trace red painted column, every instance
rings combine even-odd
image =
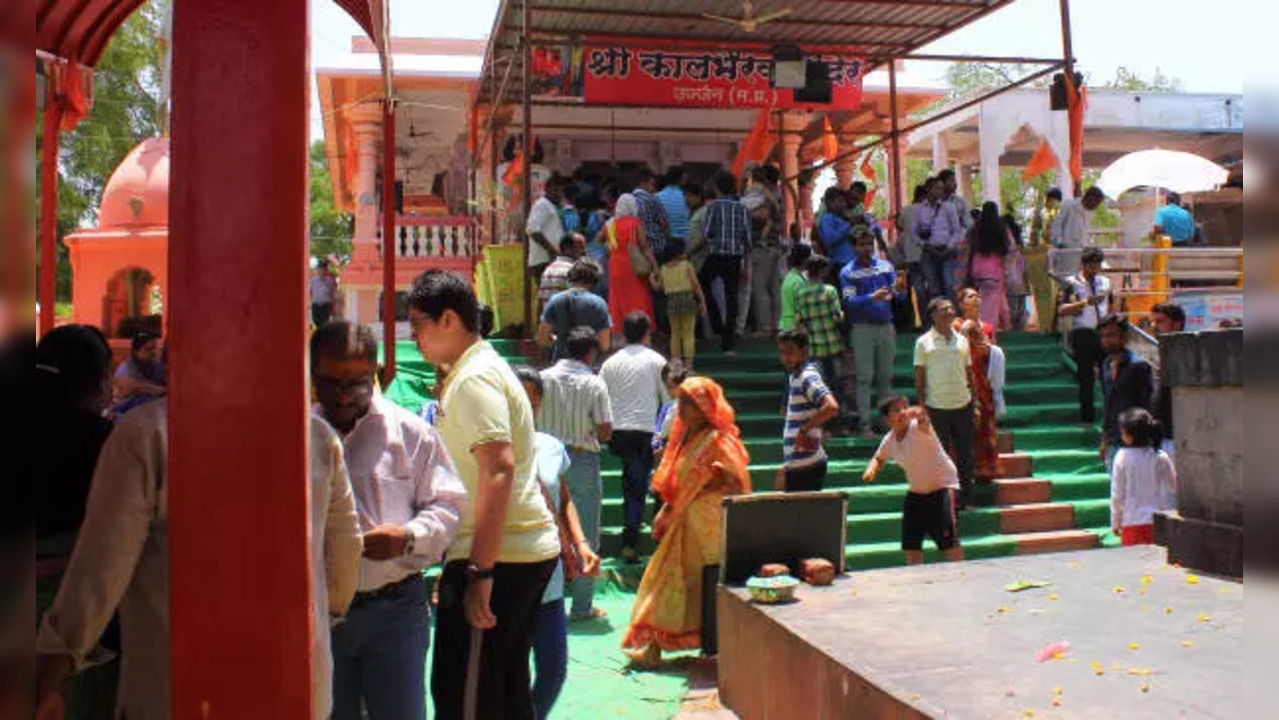
[[[396,212],[395,201],[395,174],[396,130],[394,100],[388,97],[384,102],[383,137],[383,190],[382,197],[383,277],[382,310],[384,357],[382,376],[383,387],[388,386],[394,378],[396,367],[395,337],[396,287],[396,251],[399,241],[395,231]]]
[[[169,458],[170,640],[174,718],[260,718],[312,720],[312,616],[309,550],[307,320],[306,313],[309,65],[307,0],[177,0],[174,9],[169,271],[170,383]]]
[[[40,250],[40,273],[38,285],[38,295],[40,310],[38,321],[40,336],[53,329],[55,320],[56,252],[58,196],[58,162],[59,132],[62,116],[62,105],[53,89],[53,82],[50,78],[43,119],[41,165]]]

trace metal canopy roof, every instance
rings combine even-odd
[[[741,0],[503,0],[496,18],[485,62],[478,101],[489,104],[509,73],[500,103],[519,100],[523,82],[519,48],[523,29],[524,2],[528,2],[530,41],[534,44],[580,44],[628,39],[658,46],[664,44],[698,44],[711,48],[728,44],[768,46],[779,44],[799,45],[811,50],[838,50],[861,53],[873,67],[908,54],[1012,2],[1008,0],[758,0],[754,10],[756,18],[790,8],[790,14],[763,24],[748,33],[741,26],[703,17],[703,13],[741,19],[744,8]]]

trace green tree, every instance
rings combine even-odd
[[[93,105],[88,114],[74,130],[60,135],[57,237],[58,241],[57,298],[64,302],[70,299],[71,278],[67,250],[61,239],[80,228],[94,223],[104,187],[111,173],[130,151],[145,138],[159,135],[161,131],[161,79],[165,50],[163,28],[167,0],[151,0],[136,11],[115,33],[93,74]],[[41,142],[37,131],[37,164]]]
[[[1160,69],[1156,68],[1154,75],[1150,80],[1143,79],[1125,66],[1121,66],[1116,69],[1115,77],[1103,85],[1105,88],[1137,92],[1154,92],[1161,93],[1180,92],[1184,88],[1181,80],[1164,75]]]
[[[353,231],[353,216],[342,212],[335,206],[333,183],[327,160],[326,148],[323,141],[314,141],[310,149],[310,250],[314,257],[326,257],[333,254],[344,258],[350,254]]]

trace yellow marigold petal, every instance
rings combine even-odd
[[[1173,608],[1170,606],[1165,606],[1162,611],[1166,614],[1170,614],[1173,612]]]
[[[1048,595],[1048,600],[1053,601],[1059,600],[1059,596],[1055,593],[1053,593]]]
[[[1187,648],[1193,647],[1194,643],[1190,640],[1184,640],[1180,643],[1182,647]]]
[[[1143,575],[1140,580],[1142,585],[1149,585],[1153,580],[1152,576],[1148,575]]]
[[[1192,574],[1187,574],[1186,578],[1186,583],[1192,585],[1199,584],[1200,580],[1199,576]]]
[[[1206,614],[1198,614],[1197,618],[1199,622],[1209,622],[1212,618]]]
[[[1136,642],[1130,642],[1128,646],[1129,649],[1134,651],[1139,649],[1139,644]]]

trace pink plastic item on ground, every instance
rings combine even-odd
[[[1035,657],[1037,662],[1041,663],[1055,659],[1059,659],[1070,650],[1071,646],[1068,641],[1060,641],[1046,644],[1038,650]]]

